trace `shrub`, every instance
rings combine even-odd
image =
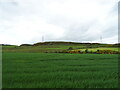
[[[92,54],[94,52],[90,51],[88,52]]]
[[[71,47],[69,47],[68,50],[73,50],[73,48]]]
[[[88,53],[88,49],[87,50],[86,48],[85,53]]]
[[[97,50],[96,52],[88,51],[88,49],[84,50],[86,51],[74,50],[64,50],[60,52],[55,52],[58,53],[71,53],[71,54],[75,53],[78,54],[76,53],[80,54],[84,54],[88,53],[93,54],[120,54],[120,52],[118,51],[106,50]]]
[[[120,54],[120,52],[118,51],[106,50],[97,50],[96,53],[99,54]]]
[[[69,51],[67,52],[69,53],[83,53],[79,50],[71,50]]]
[[[64,50],[59,53],[68,53],[68,51],[66,50]]]

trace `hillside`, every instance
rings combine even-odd
[[[72,42],[63,42],[56,41],[52,42],[40,42],[33,44],[34,46],[45,45],[99,45],[99,43],[84,43]]]

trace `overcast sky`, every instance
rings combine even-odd
[[[46,41],[64,41],[85,42],[100,42],[100,37],[102,37],[102,42],[105,43],[117,43],[118,41],[118,1],[120,0],[0,0],[0,44],[14,44],[19,45],[25,43],[32,43],[41,42],[42,40],[41,39],[43,35],[45,40]]]

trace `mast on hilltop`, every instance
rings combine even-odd
[[[44,36],[42,36],[42,42],[44,42]]]

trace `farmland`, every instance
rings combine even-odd
[[[52,44],[50,43],[39,44],[34,46],[3,46],[2,49],[3,47],[3,52],[19,52],[34,53],[42,53],[49,52],[47,53],[61,52],[61,51],[69,49],[71,46],[73,49],[74,50],[78,50],[85,51],[86,48],[90,50],[89,51],[105,50],[108,50],[119,51],[117,46],[115,46],[115,47],[111,45],[107,45],[106,43],[106,45],[102,44],[98,45],[100,44],[78,44],[80,43],[76,44],[68,44],[67,42],[67,44],[63,42],[58,44],[57,42],[57,45],[54,41]]]
[[[118,51],[118,47],[112,47],[107,45],[103,46],[104,45],[98,45],[100,46],[93,45],[92,48],[87,45],[71,45],[73,44],[63,45],[58,44],[56,45],[49,45],[29,46],[3,46],[3,88],[117,88],[118,86],[118,54],[79,54],[59,53],[55,53],[56,51],[60,51],[69,49],[71,47],[75,50],[79,50],[79,49],[84,51],[87,47],[89,51],[90,50],[95,51],[99,49],[100,50],[109,50]]]
[[[99,87],[106,88],[115,88],[119,86],[117,86],[118,80],[118,75],[117,77],[118,72],[117,61],[118,55],[107,55],[81,54],[52,54],[32,53],[3,53],[3,87],[6,88],[52,88],[101,88]]]

